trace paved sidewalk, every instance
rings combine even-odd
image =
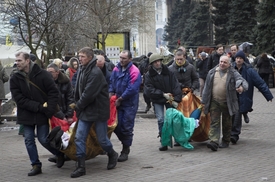
[[[86,175],[76,179],[70,178],[70,174],[75,168],[75,161],[66,162],[62,168],[57,168],[54,164],[46,161],[51,155],[37,142],[40,158],[43,164],[42,170],[43,174],[28,178],[27,174],[31,168],[24,144],[23,137],[18,135],[18,126],[13,122],[8,122],[4,125],[0,125],[0,130],[4,127],[14,127],[14,129],[7,131],[0,131],[0,162],[1,166],[0,175],[0,181],[11,182],[20,181],[77,181],[143,181],[147,182],[158,181],[201,182],[221,182],[225,181],[230,182],[248,182],[275,181],[274,163],[275,159],[275,125],[274,102],[268,104],[264,97],[255,89],[253,113],[249,113],[250,120],[249,124],[244,123],[242,133],[239,141],[237,145],[231,145],[226,149],[220,149],[216,152],[213,152],[207,148],[205,142],[199,143],[193,142],[194,147],[194,151],[189,151],[180,147],[169,148],[169,151],[160,152],[158,148],[160,144],[157,135],[157,122],[155,118],[148,119],[137,116],[135,126],[135,135],[128,162],[118,163],[116,168],[112,170],[107,170],[107,156],[99,156],[86,162]],[[120,152],[122,146],[114,134],[111,140],[116,151]],[[141,110],[145,104],[141,101]],[[275,94],[275,89],[271,89],[274,96]]]

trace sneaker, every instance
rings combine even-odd
[[[207,148],[209,148],[213,151],[217,151],[218,149],[218,144],[214,143],[216,142],[210,141],[211,142],[207,143]]]

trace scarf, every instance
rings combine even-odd
[[[183,66],[186,62],[186,60],[184,60],[182,64],[179,64],[177,61],[175,62],[178,67],[179,67]]]
[[[72,82],[72,78],[75,73],[77,70],[76,70],[72,68],[67,68],[69,69],[69,73],[70,79]]]

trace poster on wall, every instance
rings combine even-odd
[[[105,41],[105,53],[108,58],[116,65],[119,61],[119,53],[123,50],[130,50],[130,37],[129,39],[130,33],[128,32],[111,32],[113,33],[108,33],[107,37]],[[102,34],[100,31],[97,35],[98,40],[102,40]],[[98,41],[97,44],[97,48],[102,50],[102,46],[100,42]]]

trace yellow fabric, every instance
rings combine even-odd
[[[184,65],[186,61],[185,59],[182,64],[179,64],[176,60],[176,65],[179,66],[179,67]]]

